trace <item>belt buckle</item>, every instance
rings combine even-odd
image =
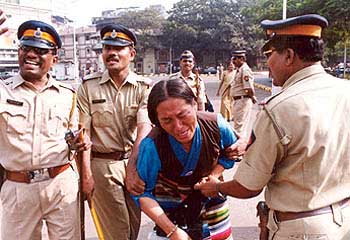
[[[49,172],[47,169],[37,169],[39,170],[29,171],[28,174],[29,182],[32,183],[44,181],[50,179]]]

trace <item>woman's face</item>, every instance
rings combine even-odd
[[[194,135],[197,122],[196,105],[195,101],[193,101],[193,104],[188,104],[184,99],[178,98],[169,98],[158,105],[156,109],[157,115],[160,125],[166,132],[172,136],[179,142],[184,146],[188,146],[192,141]]]

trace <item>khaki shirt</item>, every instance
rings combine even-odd
[[[230,89],[233,82],[236,74],[236,70],[230,71],[226,70],[223,72],[222,81],[222,85],[220,89],[220,95],[222,95],[227,92],[228,96],[232,96],[229,94],[231,94]]]
[[[98,152],[107,153],[115,151],[130,151],[136,138],[137,130],[136,128],[138,123],[150,123],[147,111],[147,102],[150,89],[144,78],[130,71],[126,79],[119,89],[109,75],[108,69],[102,74],[95,74],[83,82],[78,91],[78,105],[80,112],[80,120],[89,132],[93,143],[92,150]]]
[[[200,78],[199,79],[199,86],[197,87],[196,75],[195,74],[191,72],[190,76],[186,79],[182,76],[181,72],[182,71],[178,72],[169,76],[169,80],[178,79],[183,79],[191,89],[197,99],[197,101],[198,105],[203,104],[204,104],[207,102],[206,97],[204,81]]]
[[[349,126],[350,114],[350,83],[328,75],[320,65],[314,65],[303,69],[291,76],[283,86],[282,91],[267,102],[267,106],[272,113],[277,123],[291,139],[286,156],[283,160],[283,147],[270,120],[265,111],[260,111],[255,124],[253,132],[256,139],[248,149],[245,159],[241,162],[234,178],[245,187],[252,190],[262,189],[267,184],[265,197],[269,207],[276,210],[297,212],[317,209],[339,201],[350,196],[350,130]]]
[[[50,77],[46,87],[40,91],[36,90],[32,84],[26,81],[19,75],[0,82],[0,163],[8,170],[15,171],[32,170],[57,166],[62,165],[68,162],[68,147],[64,139],[72,104],[74,90]],[[72,119],[73,128],[77,129],[78,116],[76,109]]]
[[[253,73],[249,66],[244,62],[241,67],[237,69],[235,77],[233,82],[232,85],[231,92],[232,90],[232,96],[242,96],[247,95],[246,91],[244,90],[249,89],[254,89],[254,80]]]

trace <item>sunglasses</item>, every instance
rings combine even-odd
[[[35,54],[40,55],[44,55],[48,54],[51,50],[52,49],[46,49],[34,47],[29,46],[21,45],[19,48],[23,51],[27,53],[31,51],[33,51]]]
[[[269,59],[273,52],[277,50],[275,49],[272,49],[268,50],[263,52],[263,53],[267,59]]]

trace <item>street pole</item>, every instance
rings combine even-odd
[[[76,40],[76,31],[75,24],[73,21],[73,61],[74,67],[73,71],[74,69],[73,75],[74,73],[74,79],[75,83],[79,83],[79,77],[77,61],[77,57]]]
[[[171,43],[169,50],[169,66],[170,70],[169,68],[169,74],[172,74],[172,45]]]
[[[287,0],[283,0],[282,14],[282,18],[283,20],[287,18]],[[281,87],[275,86],[272,82],[272,86],[271,95],[275,95],[277,93],[281,91]]]
[[[344,79],[346,79],[346,74],[347,60],[347,47],[348,39],[346,39],[344,43]]]

